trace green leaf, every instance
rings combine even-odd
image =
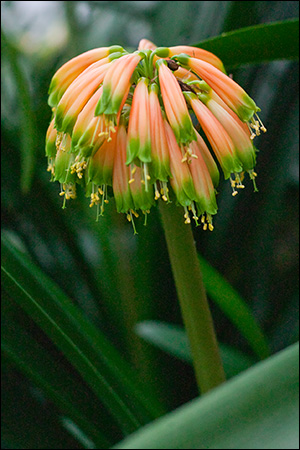
[[[54,408],[48,402],[45,406],[44,400],[40,394],[32,388],[20,374],[13,371],[7,362],[6,358],[3,358],[2,373],[2,395],[1,399],[3,407],[1,418],[1,437],[8,445],[0,448],[25,449],[80,449],[84,448],[78,441],[73,438],[63,425]]]
[[[296,60],[299,56],[299,19],[288,20],[266,24],[257,25],[240,29],[232,32],[224,33],[220,36],[208,39],[195,45],[216,54],[220,58],[227,69],[232,69],[244,64],[262,63],[280,59],[289,59]]]
[[[65,369],[62,365],[58,363],[45,348],[40,346],[36,340],[32,339],[30,335],[15,322],[11,316],[7,319],[7,312],[1,325],[1,349],[4,355],[15,364],[17,368],[32,380],[43,392],[60,410],[64,414],[74,421],[86,435],[90,437],[96,444],[100,448],[107,448],[112,444],[103,435],[95,423],[93,415],[96,409],[93,404],[98,403],[98,408],[101,409],[101,404],[97,399],[90,395],[88,390],[83,388],[79,381],[74,379]]]
[[[42,329],[66,356],[114,417],[124,433],[130,433],[145,423],[160,415],[159,407],[153,398],[148,397],[145,386],[141,387],[133,374],[119,356],[117,352],[100,332],[81,312],[63,292],[53,283],[23,254],[14,248],[6,239],[2,236],[2,269],[4,290],[13,298]]]
[[[298,407],[299,389],[299,345],[296,344],[260,363],[201,397],[192,401],[135,433],[114,447],[120,449],[250,449],[299,449],[299,411]]]
[[[221,274],[208,263],[205,259],[198,255],[203,277],[205,287],[209,296],[220,308],[223,312],[238,329],[246,339],[249,345],[257,356],[262,359],[267,357],[270,353],[269,347],[265,337],[259,325],[254,317],[250,308],[231,285],[225,280]]]
[[[192,364],[192,358],[187,336],[183,328],[173,324],[155,321],[145,321],[137,324],[136,329],[137,334],[148,342],[156,346],[162,350],[182,360]],[[245,370],[255,363],[254,361],[238,350],[228,345],[220,344],[220,351],[224,366],[224,368],[227,378],[230,378]]]
[[[36,126],[36,122],[33,110],[29,85],[19,61],[19,55],[17,50],[9,41],[1,29],[1,35],[3,47],[2,48],[7,54],[16,86],[20,118],[20,142],[21,164],[20,182],[22,193],[26,194],[29,190],[32,183],[35,166],[35,160],[37,145],[36,139],[37,133]]]

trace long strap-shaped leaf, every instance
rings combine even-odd
[[[210,298],[216,303],[233,324],[235,324],[238,329],[246,339],[249,345],[257,356],[262,359],[270,355],[268,344],[261,328],[255,318],[250,308],[228,281],[203,258],[199,254],[199,260],[203,276],[204,285]]]
[[[277,22],[253,26],[240,29],[228,33],[224,33],[220,36],[203,41],[195,45],[216,54],[223,62],[227,70],[232,69],[240,65],[244,64],[268,62],[278,59],[297,59],[299,56],[299,19]]]
[[[298,407],[299,389],[299,346],[296,344],[275,355],[220,386],[204,396],[189,403],[135,433],[113,448],[121,449],[284,449],[299,449],[299,411]]]
[[[1,346],[2,354],[16,365],[18,369],[31,379],[56,406],[60,409],[61,413],[72,419],[83,432],[96,444],[97,448],[108,448],[111,442],[107,440],[95,422],[95,415],[96,403],[100,409],[102,406],[98,399],[69,374],[62,365],[58,365],[52,355],[35,340],[9,315],[7,318],[7,312],[1,326]],[[10,301],[9,297],[5,301]]]
[[[53,283],[23,254],[15,249],[6,239],[2,237],[2,261],[3,287],[10,295],[44,331],[63,352],[115,418],[125,433],[129,433],[161,414],[161,410],[153,397],[148,397],[144,389],[138,388],[134,375],[120,357],[117,352],[95,326],[83,316],[81,312],[61,290]]]
[[[35,155],[37,147],[36,137],[37,133],[36,128],[36,121],[33,110],[29,84],[25,76],[19,61],[19,56],[17,50],[10,42],[1,29],[2,46],[2,50],[6,51],[7,57],[12,69],[12,75],[14,78],[19,103],[20,121],[20,142],[21,164],[22,169],[20,173],[20,179],[21,189],[23,193],[27,193],[31,187],[35,166]]]
[[[148,342],[154,345],[164,351],[191,364],[192,362],[192,357],[188,340],[185,330],[181,327],[177,325],[158,321],[153,321],[149,320],[138,323],[136,327],[136,333]],[[238,350],[228,345],[220,343],[220,352],[227,378],[230,378],[245,370],[255,363],[255,361]]]

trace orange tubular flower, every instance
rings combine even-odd
[[[72,59],[66,63],[56,72],[51,81],[49,89],[49,97],[48,102],[51,107],[56,107],[60,99],[70,84],[88,67],[92,64],[98,61],[112,53],[118,52],[122,52],[123,48],[119,46],[108,47],[98,48],[88,51]]]
[[[191,143],[192,150],[194,155],[195,154],[198,159],[198,153],[200,152],[202,159],[203,159],[208,170],[214,187],[217,187],[219,183],[220,174],[216,163],[210,151],[202,137],[196,132],[197,137],[197,141]]]
[[[174,46],[168,48],[162,47],[156,48],[155,54],[162,57],[166,57],[170,58],[175,55],[183,53],[192,57],[199,59],[208,63],[212,65],[223,72],[225,71],[222,61],[215,55],[208,51],[200,48],[188,46]]]
[[[124,97],[128,94],[131,85],[130,82],[131,77],[137,65],[143,56],[138,53],[133,53],[133,54],[121,56],[118,60],[115,61],[107,72],[103,82],[103,94],[95,110],[95,115],[105,114],[109,116],[116,116],[118,112]]]
[[[147,50],[149,49],[153,51],[154,50],[158,47],[153,43],[147,39],[142,39],[139,43],[138,50]]]
[[[245,131],[241,125],[235,120],[232,117],[221,105],[214,100],[208,98],[204,95],[199,95],[199,97],[208,108],[211,112],[218,120],[227,132],[230,137],[231,138],[235,148],[235,151],[239,159],[242,163],[244,170],[249,171],[253,170],[256,160],[255,149],[254,151],[253,143],[250,138],[249,133]]]
[[[151,162],[151,147],[150,134],[149,103],[148,80],[143,77],[138,80],[133,96],[128,126],[127,162],[125,163],[129,164],[133,163],[136,158],[142,163],[148,164],[147,163]]]
[[[185,65],[192,70],[206,82],[222,99],[240,118],[243,122],[249,122],[260,109],[256,105],[255,103],[241,87],[229,77],[207,62],[202,60],[198,59],[183,54],[173,57],[179,62]]]
[[[116,142],[116,155],[113,170],[113,189],[116,206],[118,212],[126,213],[128,218],[132,218],[132,213],[134,210],[134,205],[130,189],[129,181],[131,176],[130,169],[126,164],[127,131],[124,124],[120,122],[117,133]]]
[[[173,74],[171,70],[167,67],[167,63],[163,60],[159,60],[157,63],[160,87],[166,115],[176,137],[178,143],[184,146],[188,146],[189,143],[196,139],[194,129],[183,94],[176,78]]]
[[[71,134],[78,115],[81,111],[89,99],[98,88],[103,81],[104,77],[109,66],[109,64],[105,64],[97,69],[88,71],[80,76],[71,84],[61,99],[57,107],[55,115],[55,124],[58,131],[62,131]]]
[[[192,177],[195,190],[195,202],[197,209],[197,215],[202,217],[202,222],[204,222],[204,229],[208,228],[206,222],[208,222],[208,227],[212,232],[212,220],[211,216],[217,213],[217,207],[214,188],[211,176],[207,166],[206,165],[199,148],[197,144],[193,142],[193,151],[197,157],[189,167]],[[193,211],[193,217],[196,222],[198,218]]]
[[[185,93],[195,114],[211,145],[216,156],[223,170],[226,179],[230,177],[231,173],[237,173],[242,171],[242,166],[235,153],[234,145],[229,135],[217,119],[201,101],[192,93]]]
[[[97,205],[97,218],[102,215],[110,195],[114,195],[117,212],[125,213],[135,229],[134,220],[142,212],[146,219],[156,200],[168,202],[174,197],[177,203],[184,207],[184,221],[189,224],[192,218],[205,229],[213,230],[212,217],[217,211],[215,192],[220,176],[217,163],[221,166],[225,179],[229,178],[235,196],[238,188],[242,188],[243,172],[248,172],[253,182],[256,175],[254,171],[256,156],[252,140],[261,130],[266,131],[256,113],[259,109],[245,91],[226,75],[223,65],[219,58],[206,50],[187,46],[159,47],[147,39],[141,39],[137,51],[129,53],[119,46],[108,47],[91,50],[74,58],[62,66],[52,78],[49,93],[49,104],[52,108],[53,116],[46,135],[46,153],[51,181],[59,181],[64,202],[76,197],[76,185],[83,187],[90,200],[90,206]],[[205,134],[209,144],[203,140]]]
[[[182,206],[186,207],[191,205],[192,201],[195,197],[195,192],[191,174],[188,166],[186,162],[182,162],[182,154],[180,149],[176,141],[176,138],[169,124],[165,120],[165,131],[167,139],[170,155],[170,168],[172,177],[170,181],[178,201]]]
[[[163,118],[158,96],[159,90],[157,84],[152,83],[150,87],[149,105],[150,121],[151,147],[151,151],[152,161],[150,169],[151,171],[150,175],[159,182],[167,182],[170,175],[170,161],[168,145],[165,131]],[[158,188],[156,192],[160,192]]]

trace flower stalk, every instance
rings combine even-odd
[[[195,374],[199,390],[202,394],[212,389],[225,381],[224,371],[220,355],[213,323],[207,299],[197,255],[196,249],[191,227],[184,224],[181,219],[182,213],[179,208],[174,205],[174,202],[167,205],[162,204],[160,207],[160,213],[164,230],[171,264],[178,297],[180,303],[183,320],[189,341],[192,355]]]

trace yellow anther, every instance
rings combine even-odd
[[[238,190],[237,192],[236,190],[232,192],[232,196],[236,196],[238,194]]]
[[[154,196],[155,200],[158,200],[160,198],[160,194],[156,189],[155,194],[155,198]]]
[[[109,202],[110,201],[106,199],[105,198],[104,203],[108,204]]]
[[[151,179],[150,175],[147,175],[146,178],[148,181]]]
[[[138,213],[136,211],[132,210],[131,209],[131,213],[137,218],[139,217]]]
[[[185,221],[184,223],[186,224],[190,224],[191,223],[191,219],[188,217]]]
[[[108,132],[104,131],[101,131],[98,135],[98,137],[107,136],[108,136]]]
[[[128,221],[131,222],[131,215],[130,214],[126,214],[128,215],[126,216]]]
[[[65,194],[65,192],[63,191],[59,193],[60,196],[64,196]]]
[[[131,174],[134,175],[137,169],[136,165],[135,168],[134,166],[131,170]]]
[[[213,231],[214,227],[210,222],[208,226],[208,227],[210,231]]]
[[[204,231],[206,231],[208,227],[207,223],[204,223],[203,228]]]
[[[136,180],[133,178],[131,178],[128,183],[130,184],[134,182]]]
[[[99,191],[100,195],[103,195],[104,194],[103,190],[99,187],[98,188],[98,193]]]
[[[164,196],[163,194],[162,198],[166,203],[168,200],[168,199],[165,194]]]

